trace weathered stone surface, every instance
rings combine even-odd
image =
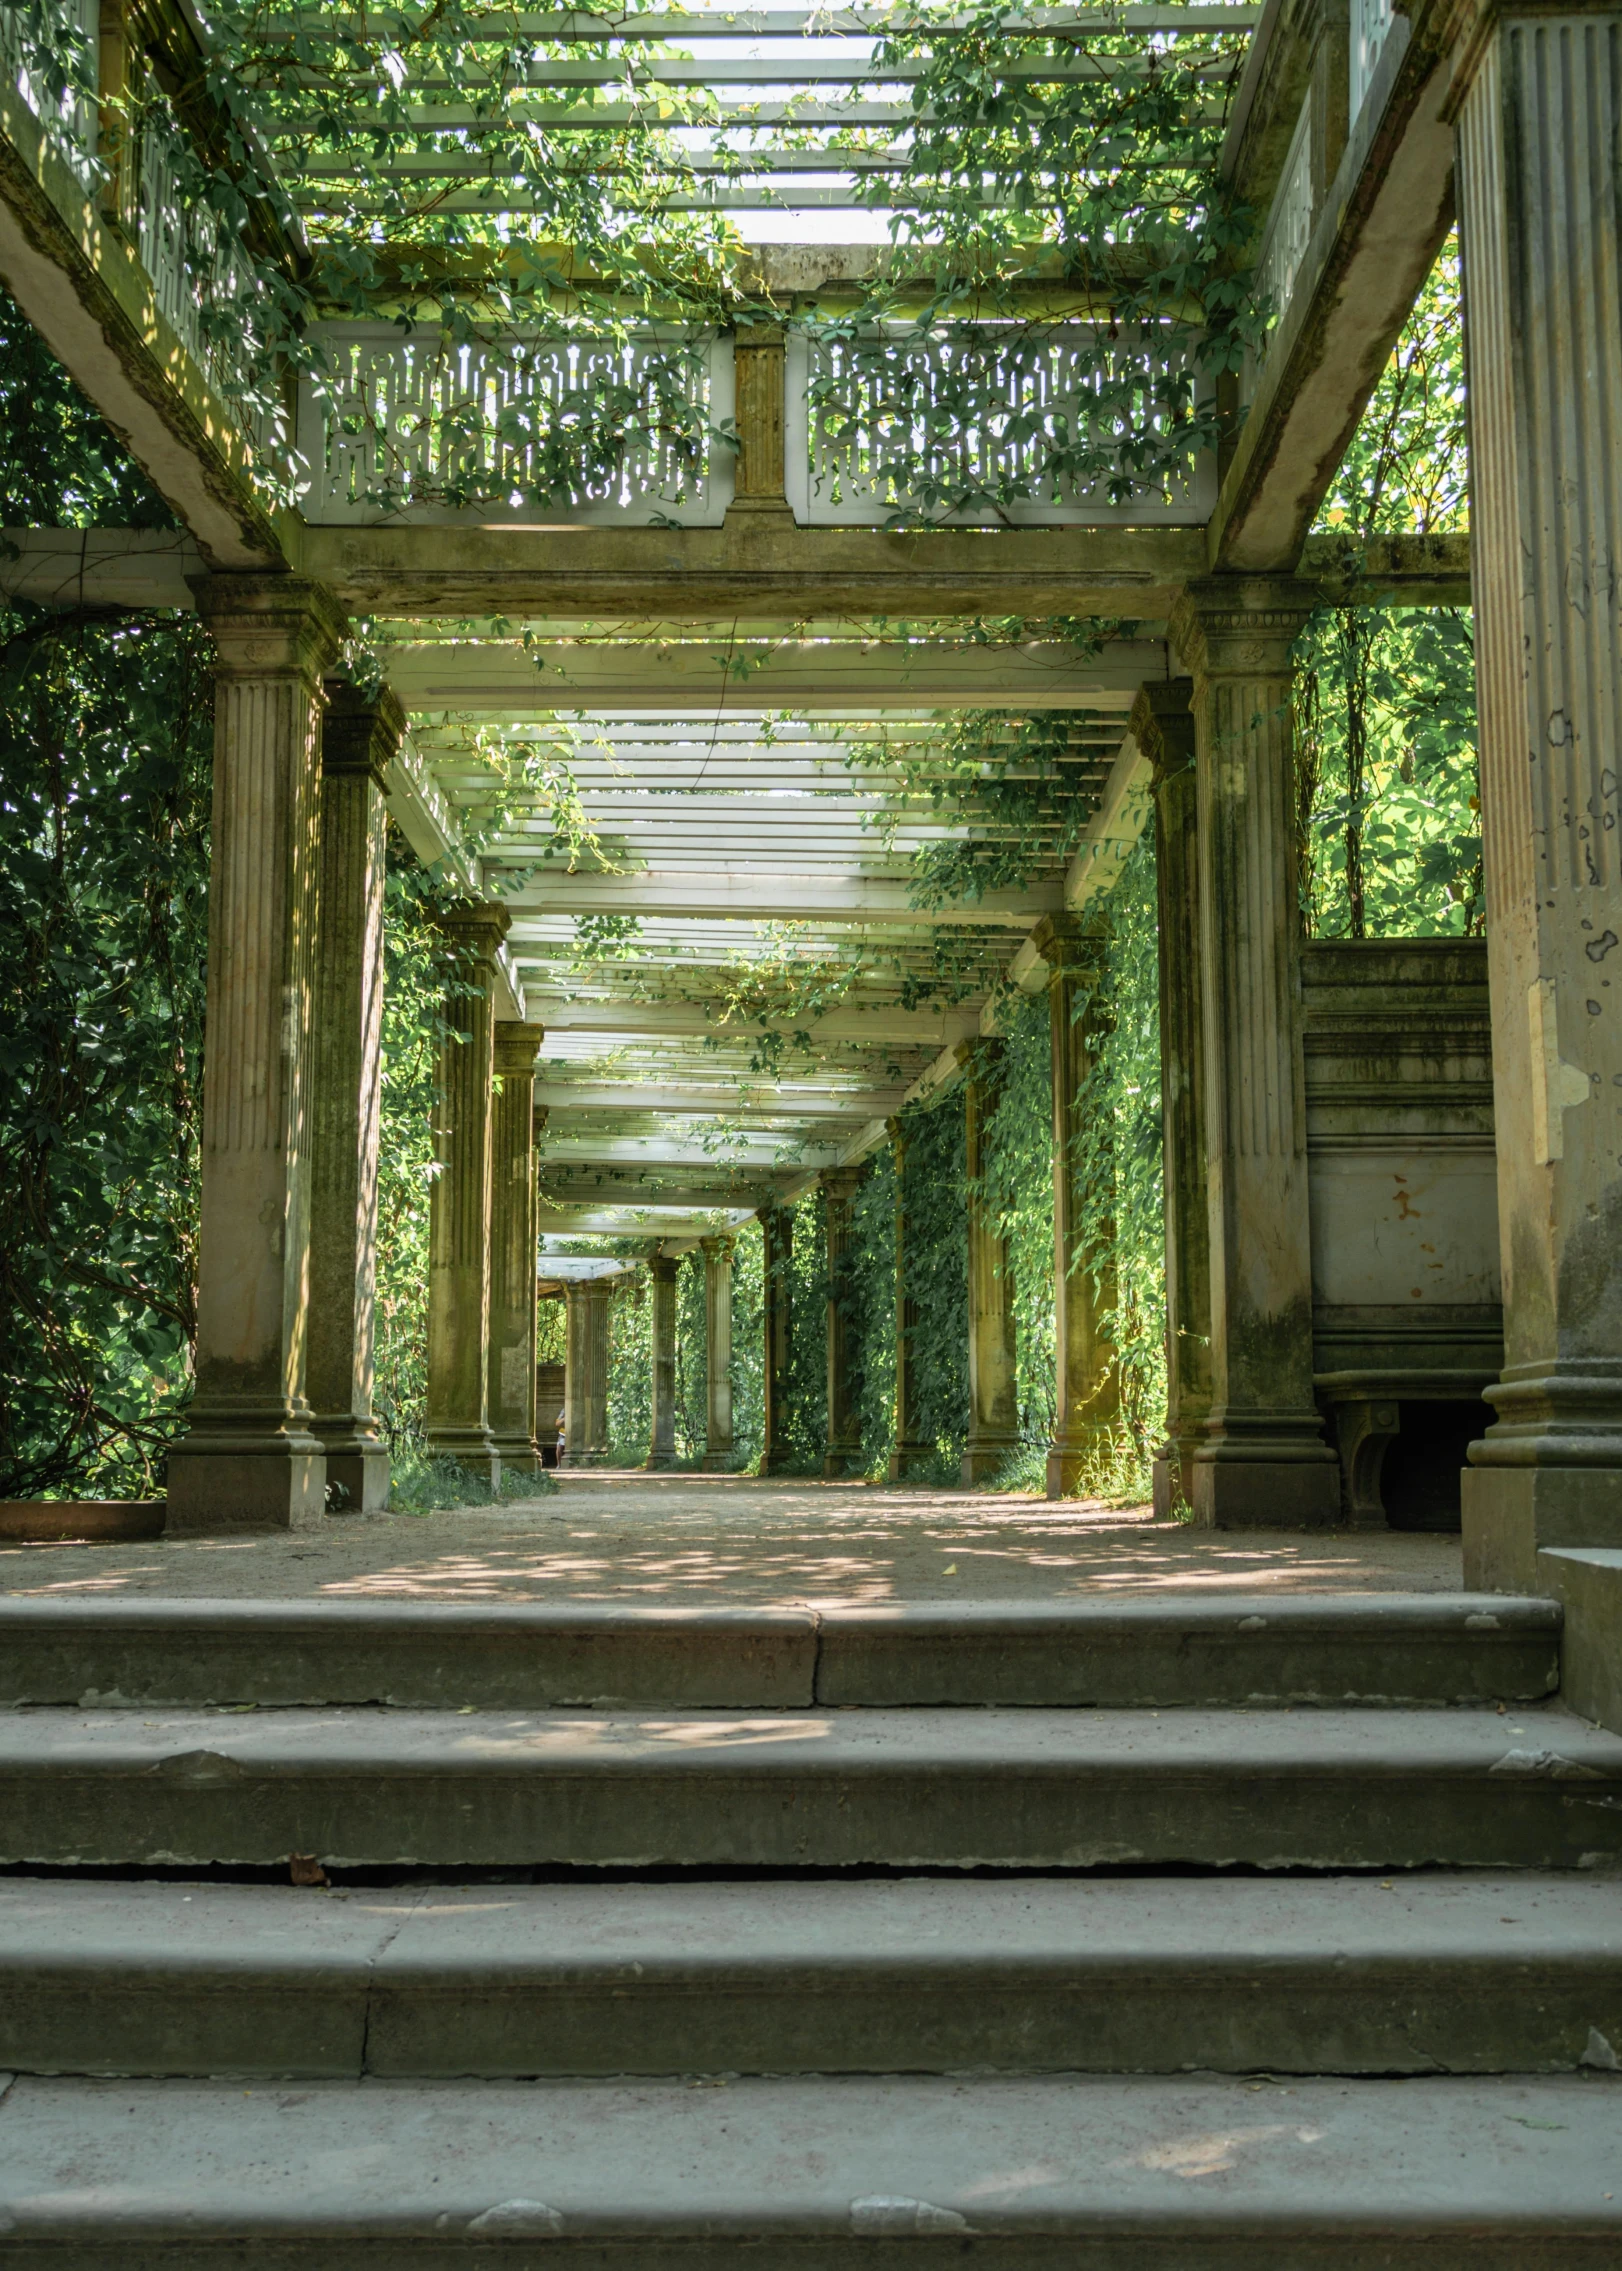
[[[1007,1240],[998,1234],[981,1194],[988,1165],[988,1130],[1000,1098],[1003,1075],[1003,1043],[992,1036],[961,1044],[958,1053],[964,1068],[965,1158],[968,1195],[969,1422],[962,1462],[962,1482],[971,1489],[988,1481],[1020,1447],[1013,1272]]]
[[[0,1885],[0,2065],[24,2073],[426,2078],[711,2073],[1185,2072],[1356,2073],[1576,2072],[1595,2063],[1591,2037],[1622,2045],[1622,1909],[1609,1878],[1475,1873],[1402,1879],[924,1879],[763,1883],[742,1900],[734,1884],[497,1885],[346,1892],[326,1899],[292,1887],[11,1880]]]
[[[733,1242],[730,1236],[714,1235],[700,1241],[704,1258],[706,1350],[706,1443],[703,1464],[707,1471],[726,1472],[733,1463],[732,1334],[732,1284]]]
[[[770,1204],[757,1210],[763,1237],[763,1445],[758,1472],[764,1476],[783,1471],[792,1457],[792,1446],[786,1433],[791,1352],[793,1211],[782,1205]]]
[[[503,1467],[533,1473],[542,1464],[535,1438],[536,1262],[536,1189],[533,1092],[535,1058],[545,1036],[540,1024],[501,1020],[494,1028],[494,1072],[500,1085],[491,1107],[491,1205],[488,1400],[491,1437]]]
[[[675,1466],[676,1350],[676,1294],[677,1260],[670,1256],[654,1255],[648,1263],[650,1314],[651,1436],[647,1467],[656,1471]]]
[[[1622,1549],[1545,1548],[1539,1553],[1538,1574],[1542,1585],[1563,1607],[1562,1694],[1568,1708],[1616,1732],[1622,1732]]]
[[[1439,1865],[1570,1868],[1622,1860],[1622,1741],[1545,1704],[1506,1717],[1490,1711],[1120,1712],[854,1710],[773,1715],[487,1714],[291,1710],[264,1714],[47,1710],[0,1717],[0,1861],[54,1864],[278,1866],[302,1852],[336,1865],[716,1867],[1080,1867],[1163,1862],[1325,1868]]]
[[[943,2271],[973,2253],[1024,2271],[1137,2271],[1152,2261],[1182,2271],[1430,2271],[1452,2260],[1482,2271],[1592,2271],[1622,2247],[1622,2209],[1614,2199],[1615,2091],[1585,2078],[1298,2082],[1286,2088],[1223,2078],[921,2079],[731,2080],[717,2098],[679,2083],[494,2084],[316,2083],[287,2094],[192,2082],[16,2081],[0,2109],[8,2221],[0,2252],[25,2271],[70,2259],[82,2271],[167,2271],[229,2259],[267,2271],[307,2266],[312,2255],[448,2271],[500,2234],[515,2264],[589,2249],[594,2271],[720,2271],[746,2248],[801,2271]]]
[[[587,1280],[572,1280],[566,1284],[566,1391],[564,1448],[559,1463],[563,1468],[602,1466],[610,1460],[607,1410],[611,1281],[603,1277]]]
[[[818,1179],[824,1199],[827,1266],[826,1341],[827,1367],[827,1435],[822,1471],[827,1478],[841,1478],[863,1471],[860,1435],[860,1351],[852,1325],[851,1208],[864,1171],[860,1165],[823,1171]]]

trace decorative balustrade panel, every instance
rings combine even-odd
[[[1314,217],[1311,100],[1304,104],[1284,164],[1257,259],[1255,291],[1271,305],[1273,332],[1286,314],[1309,245]],[[1266,353],[1265,346],[1260,356],[1247,356],[1240,377],[1241,400],[1248,403],[1254,396]]]
[[[298,447],[309,476],[302,511],[312,523],[523,521],[543,510],[584,522],[716,524],[731,500],[734,451],[712,434],[734,415],[731,342],[650,331],[625,340],[523,333],[458,341],[429,328],[406,333],[387,323],[331,323],[311,333],[327,364],[325,383],[301,385]]]
[[[1207,454],[1183,460],[1162,479],[1144,478],[1124,497],[1111,495],[1111,477],[1127,461],[1117,447],[1125,435],[1163,437],[1195,385],[1186,344],[1157,336],[1109,339],[1101,325],[1069,324],[1038,329],[1012,324],[966,326],[923,338],[907,329],[879,344],[789,336],[785,414],[788,500],[804,524],[882,526],[907,513],[953,526],[1204,522],[1215,504],[1215,464]]]
[[[53,131],[57,145],[87,189],[94,185],[98,111],[92,94],[74,90],[54,104],[49,95],[50,74],[23,16],[11,6],[0,6],[0,72],[44,126]],[[101,0],[61,0],[60,16],[83,33],[93,69],[98,53]]]
[[[1351,0],[1350,13],[1349,97],[1350,120],[1354,124],[1361,110],[1394,19],[1393,0]]]

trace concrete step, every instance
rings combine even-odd
[[[1622,1740],[1544,1704],[1514,1710],[837,1710],[743,1716],[693,1711],[677,1716],[365,1711],[22,1711],[0,1714],[0,1861],[17,1864],[280,1865],[302,1852],[336,1865],[803,1867],[1080,1867],[1175,1862],[1342,1868],[1426,1865],[1580,1868],[1622,1856]]]
[[[0,1704],[368,1704],[496,1709],[981,1705],[1141,1707],[1262,1702],[1409,1704],[1533,1700],[1558,1687],[1560,1610],[1552,1601],[1495,1596],[1269,1595],[876,1606],[842,1611],[628,1608],[618,1603],[477,1605],[373,1600],[253,1601],[25,1598],[0,1601]]]
[[[228,2083],[17,2080],[0,2103],[0,2264],[8,2271],[301,2271],[312,2262],[391,2271],[463,2264],[589,2265],[593,2271],[707,2271],[749,2262],[802,2271],[944,2271],[970,2261],[1004,2271],[1336,2271],[1609,2271],[1622,2257],[1622,2185],[1616,2164],[1622,2093],[1612,2078],[1254,2082],[1201,2078],[743,2080],[726,2085],[320,2083],[263,2092]]]
[[[941,1880],[485,1886],[332,1894],[264,1886],[13,1880],[0,1885],[0,2068],[32,2073],[417,2078],[714,2074],[1215,2071],[1330,2074],[1610,2071],[1622,2047],[1622,1889],[1614,1877],[1481,1874],[1435,1877]]]

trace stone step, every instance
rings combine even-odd
[[[1553,1693],[1559,1682],[1560,1609],[1552,1601],[1484,1595],[1235,1595],[1218,1598],[1184,1595],[1042,1603],[889,1604],[848,1610],[631,1608],[620,1604],[461,1604],[372,1600],[254,1601],[26,1598],[0,1601],[0,1704],[196,1704],[474,1706],[489,1709],[983,1705],[1142,1707],[1263,1702],[1412,1704],[1527,1700]]]
[[[297,1853],[340,1866],[905,1867],[1078,1867],[1178,1863],[1344,1868],[1425,1865],[1579,1868],[1622,1856],[1622,1740],[1548,1705],[1499,1710],[860,1710],[659,1716],[385,1711],[73,1712],[45,1709],[0,1713],[0,1863],[283,1866]]]
[[[194,2081],[17,2080],[0,2103],[0,2263],[9,2271],[298,2271],[314,2261],[392,2271],[463,2264],[589,2264],[591,2271],[717,2271],[746,2262],[809,2271],[945,2271],[969,2261],[1007,2271],[1404,2271],[1600,2271],[1622,2259],[1622,2184],[1616,2163],[1622,2092],[1611,2077],[1247,2082],[1222,2077],[739,2080],[728,2084],[318,2082],[268,2091]]]
[[[31,2073],[398,2078],[1004,2071],[1378,2073],[1614,2071],[1622,2044],[1622,1900],[1615,1877],[1476,1874],[1406,1878],[932,1879],[468,1886],[336,1894],[263,1886],[15,1880],[0,1884],[0,2068]]]

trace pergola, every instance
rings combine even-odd
[[[1621,1061],[1603,964],[1616,924],[1617,624],[1622,508],[1607,372],[1617,343],[1618,197],[1602,157],[1622,103],[1615,11],[1460,3],[1072,8],[1009,14],[1002,91],[1184,75],[1183,127],[1254,219],[1244,248],[1272,328],[1217,386],[1221,442],[1137,483],[1043,472],[1017,415],[965,439],[958,501],[918,529],[885,466],[886,393],[844,341],[874,272],[872,183],[907,180],[922,62],[874,58],[888,11],[511,16],[501,66],[411,78],[331,129],[323,91],[350,78],[332,12],[290,12],[270,32],[311,43],[266,127],[248,236],[298,264],[298,227],[370,260],[370,304],[317,310],[328,389],[288,375],[283,421],[306,466],[296,502],[269,488],[277,419],[245,399],[195,303],[230,252],[188,207],[174,137],[207,147],[209,35],[186,8],[139,4],[98,17],[103,108],[47,99],[25,53],[0,94],[0,275],[177,512],[186,538],[20,531],[4,584],[36,598],[199,605],[220,648],[222,695],[199,1416],[171,1501],[281,1520],[306,1492],[299,1178],[314,1175],[317,1286],[356,1279],[355,1236],[321,1214],[340,1156],[365,1184],[365,1041],[333,1042],[377,954],[367,883],[383,809],[464,887],[467,954],[489,974],[453,1119],[437,1291],[446,1447],[522,1439],[522,1413],[493,1414],[494,1352],[525,1302],[488,1223],[507,1157],[529,1156],[529,1113],[489,1105],[491,1066],[547,1111],[540,1227],[693,1236],[857,1163],[905,1104],[964,1074],[1009,982],[1072,998],[1090,924],[1142,827],[1161,832],[1170,1305],[1190,1354],[1173,1386],[1172,1452],[1203,1519],[1321,1520],[1342,1494],[1319,1408],[1339,1378],[1367,1416],[1398,1377],[1497,1385],[1498,1421],[1469,1478],[1485,1553],[1520,1571],[1551,1506],[1613,1509],[1622,1442],[1616,1164]],[[1509,1273],[1502,1349],[1480,1319],[1444,1318],[1417,1355],[1389,1297],[1376,1359],[1341,1362],[1356,1336],[1325,1289],[1367,1226],[1308,1183],[1311,1054],[1288,854],[1290,640],[1322,595],[1451,602],[1472,587],[1464,540],[1382,539],[1348,588],[1339,552],[1309,535],[1318,507],[1456,209],[1467,267],[1499,1199]],[[573,135],[610,212],[738,218],[746,317],[683,327],[671,428],[708,437],[684,455],[660,427],[573,496],[537,492],[537,433],[591,359],[632,399],[670,343],[652,300],[593,347],[590,261],[557,270],[548,305],[456,334],[402,325],[424,218],[490,221],[482,291],[533,248],[538,147],[555,197]],[[918,405],[945,398],[976,323],[982,369],[1017,412],[1087,427],[1089,376],[1138,354],[1147,391],[1188,353],[1177,305],[1117,350],[1105,292],[1042,247],[1016,277],[905,334],[931,296],[925,250],[887,302]],[[969,797],[941,809],[923,784],[930,747],[968,710],[1067,721],[1051,791],[1074,814],[1073,847],[1010,890],[936,906],[914,888],[920,846],[985,831]],[[355,1303],[316,1300],[308,1393],[330,1461],[361,1444]],[[1061,1449],[1082,1441],[1100,1362],[1070,1251],[1061,1253]],[[387,692],[333,702],[315,825],[318,687],[362,618]],[[813,965],[828,998],[764,1056],[761,984],[782,1004]],[[148,69],[163,92],[139,147],[117,135],[116,92]],[[244,1272],[238,1242],[268,1204],[293,1242]],[[316,1004],[312,1038],[280,1055],[288,990]],[[613,917],[620,944],[582,971],[576,926]],[[990,228],[1012,195],[989,169],[976,191]],[[555,818],[564,774],[579,818],[571,857]],[[310,960],[318,837],[323,941]],[[954,985],[919,989],[945,947]]]

